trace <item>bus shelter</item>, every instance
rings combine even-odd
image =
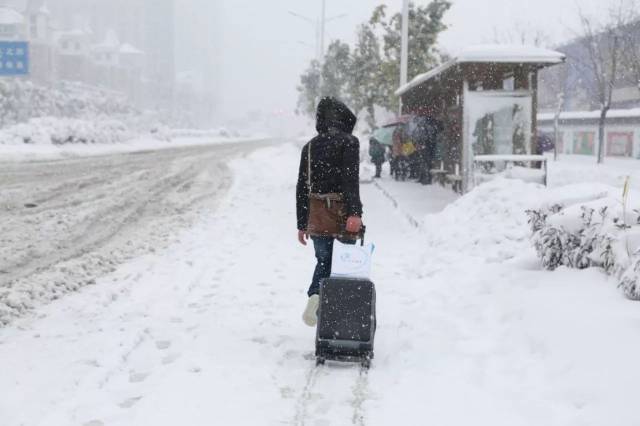
[[[513,167],[532,169],[546,163],[546,158],[538,152],[536,144],[537,91],[538,73],[542,68],[562,63],[565,59],[562,53],[540,48],[523,46],[487,45],[467,48],[454,58],[427,73],[419,75],[407,84],[399,88],[395,93],[402,99],[402,114],[430,116],[440,121],[443,129],[438,142],[442,170],[455,181],[462,192],[466,192],[481,180],[481,174],[505,171]]]

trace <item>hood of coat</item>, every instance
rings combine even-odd
[[[351,134],[354,130],[357,119],[353,112],[342,102],[334,98],[328,97],[321,99],[317,109],[316,130],[320,133],[327,133],[332,128]]]

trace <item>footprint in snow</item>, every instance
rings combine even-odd
[[[169,348],[171,345],[171,341],[156,341],[156,345],[157,349],[161,350],[165,350]]]
[[[142,398],[142,396],[139,396],[135,397],[129,398],[117,405],[121,408],[126,409],[132,408],[137,402],[139,402]]]
[[[281,397],[284,399],[290,399],[294,397],[295,395],[295,390],[289,387],[281,387],[280,390]]]
[[[83,426],[105,426],[105,424],[103,421],[99,420],[91,420],[91,421],[84,423]]]
[[[163,358],[162,361],[163,365],[166,365],[171,364],[177,360],[180,356],[181,355],[176,353],[174,354],[170,354]]]
[[[140,383],[144,381],[149,375],[149,373],[141,373],[131,372],[129,376],[129,382],[132,383]]]

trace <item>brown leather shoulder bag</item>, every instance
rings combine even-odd
[[[350,234],[345,231],[347,216],[344,207],[344,202],[342,194],[335,193],[323,194],[314,193],[312,186],[312,180],[311,175],[312,171],[311,142],[308,146],[307,165],[307,178],[309,205],[309,209],[307,231],[311,236],[320,236],[340,238],[350,238]]]

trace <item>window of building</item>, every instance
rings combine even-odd
[[[14,35],[15,31],[14,30],[14,26],[12,25],[0,25],[0,35],[5,36],[9,36]]]
[[[607,155],[609,156],[632,157],[633,153],[633,132],[609,132],[607,135]]]
[[[34,39],[39,37],[38,30],[38,25],[37,16],[33,15],[30,18],[30,29],[31,35]]]
[[[583,155],[594,155],[594,150],[595,132],[580,131],[574,133],[574,146],[573,153]]]

